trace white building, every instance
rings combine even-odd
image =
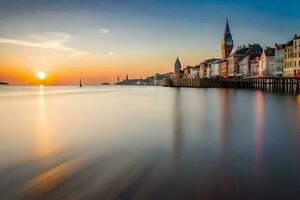
[[[283,76],[284,57],[284,52],[286,45],[284,44],[275,44],[275,75],[276,77],[281,76]]]
[[[199,74],[200,66],[198,65],[195,66],[190,68],[190,72],[189,77],[192,78],[199,77]]]
[[[220,69],[221,59],[217,60],[215,60],[211,65],[211,77],[219,77],[220,75]]]
[[[275,48],[266,47],[268,48],[264,49],[262,54],[259,59],[259,76],[262,77],[270,77],[268,76],[274,77],[275,75]]]

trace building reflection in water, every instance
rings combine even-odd
[[[47,115],[45,109],[45,89],[43,85],[40,85],[39,89],[38,104],[38,114],[36,124],[37,124],[36,141],[36,154],[37,158],[39,158],[50,154],[54,152],[58,149],[58,145],[54,142],[51,136],[50,129],[50,128],[47,124]]]
[[[217,104],[218,128],[219,135],[221,148],[220,147],[221,152],[220,156],[219,175],[219,195],[222,196],[227,196],[229,191],[228,187],[230,184],[231,177],[230,176],[231,172],[229,170],[228,172],[227,164],[229,156],[230,155],[228,143],[229,143],[229,130],[228,132],[229,121],[230,113],[229,115],[230,105],[230,90],[219,90]]]
[[[222,149],[222,158],[224,154],[226,154],[228,143],[228,125],[229,119],[227,119],[231,116],[229,116],[229,112],[230,108],[229,109],[230,104],[229,93],[231,91],[227,90],[220,90],[219,95],[219,101],[218,99],[219,107],[218,113],[219,117],[219,124],[218,122]]]
[[[174,126],[173,145],[173,154],[176,161],[180,156],[180,155],[182,148],[182,129],[181,108],[181,103],[180,88],[176,88],[175,90],[174,99],[174,121]]]
[[[263,155],[264,135],[264,97],[262,92],[261,91],[257,91],[255,95],[255,118],[254,137],[255,159],[255,174],[259,181],[263,176],[263,168],[262,163],[263,159]]]

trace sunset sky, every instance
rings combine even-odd
[[[220,57],[220,44],[225,26],[226,17],[228,17],[235,46],[251,43],[259,43],[264,47],[286,42],[293,37],[296,33],[300,34],[300,2],[296,0],[283,1],[279,0],[235,0],[215,0],[211,1],[206,0],[83,0],[0,0],[0,80],[18,84],[37,83],[36,75],[40,70],[48,74],[44,83],[66,84],[77,83],[81,77],[85,83],[115,82],[118,75],[122,80],[128,72],[129,78],[146,77],[158,72],[162,73],[172,71],[177,55],[184,66],[198,64],[205,58]]]

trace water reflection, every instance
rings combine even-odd
[[[219,112],[218,110],[219,116],[219,130],[222,148],[222,155],[226,154],[228,144],[229,134],[228,130],[229,126],[229,122],[230,114],[229,116],[230,106],[230,97],[229,90],[220,90],[218,99],[219,107]]]
[[[0,106],[1,114],[0,138],[2,143],[0,154],[2,165],[0,172],[0,199],[19,199],[6,197],[24,196],[30,198],[56,199],[105,199],[105,195],[114,199],[159,199],[292,199],[299,194],[299,170],[299,145],[300,97],[243,90],[172,88],[150,87],[123,87],[122,92],[103,92],[97,88],[95,93],[81,93],[77,86],[72,93],[63,93],[65,87],[61,87],[59,93],[51,91],[51,87],[32,88],[34,95],[2,97]],[[26,149],[28,156],[22,158],[25,162],[19,162],[11,167],[7,163],[10,156],[19,161],[18,153]],[[142,198],[135,198],[138,193]],[[25,188],[20,193],[20,188]]]
[[[181,109],[181,101],[180,88],[176,88],[174,102],[174,109],[173,107],[174,113],[174,127],[173,144],[173,148],[174,156],[177,160],[180,156],[180,154],[182,147],[182,128]]]
[[[43,85],[40,85],[39,89],[38,104],[38,109],[36,123],[36,154],[37,158],[43,157],[53,153],[58,150],[58,143],[53,141],[52,135],[51,128],[47,123],[47,114],[45,110],[45,89]]]
[[[265,120],[264,111],[264,97],[262,92],[258,90],[255,94],[255,119],[254,138],[255,158],[255,174],[257,178],[257,180],[262,181],[263,181],[263,160],[264,130],[264,118]]]

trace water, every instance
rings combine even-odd
[[[31,86],[0,86],[0,198],[2,199],[175,199],[300,199],[300,96],[283,95],[246,90],[204,89],[121,86],[89,86],[81,88],[73,86]]]

